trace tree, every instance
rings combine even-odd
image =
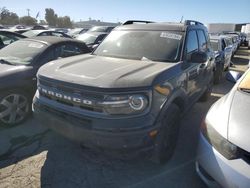
[[[19,18],[17,14],[9,11],[10,10],[6,9],[6,7],[2,7],[4,8],[0,8],[0,23],[4,25],[14,25],[19,23]]]
[[[57,18],[58,18],[57,14],[55,14],[54,10],[50,8],[46,8],[45,11],[45,19],[50,26],[56,26],[57,22]]]
[[[34,18],[30,16],[23,16],[25,17],[20,17],[19,22],[21,23],[19,24],[30,25],[31,26],[32,25],[36,25],[37,24],[37,20]]]
[[[62,17],[59,17],[57,20],[57,27],[66,28],[72,28],[72,23],[70,19],[70,17],[66,16]]]

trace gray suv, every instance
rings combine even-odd
[[[150,151],[155,162],[165,163],[171,156],[175,147],[178,134],[180,117],[199,99],[205,100],[210,96],[213,79],[214,56],[210,46],[207,30],[201,23],[189,20],[182,23],[157,23],[145,22],[145,24],[137,24],[133,21],[129,21],[112,31],[91,55],[82,55],[53,61],[42,67],[37,74],[38,88],[33,103],[34,115],[45,125],[69,138],[79,141],[84,145],[90,147],[116,151]]]

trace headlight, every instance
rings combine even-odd
[[[114,96],[110,96],[106,97],[105,101],[101,103],[105,112],[109,114],[121,115],[124,114],[135,114],[142,113],[149,105],[149,100],[148,96],[141,94],[136,94],[132,95]]]
[[[204,121],[203,122],[201,127],[201,131],[204,136],[211,145],[221,154],[226,158],[229,160],[235,159],[240,157],[240,150],[242,150],[235,145],[230,142],[222,136],[209,124]]]

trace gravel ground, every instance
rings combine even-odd
[[[181,127],[177,147],[171,160],[165,165],[157,165],[151,162],[145,157],[132,157],[128,160],[122,160],[115,156],[93,151],[86,148],[81,148],[78,144],[68,140],[55,133],[48,130],[31,118],[23,124],[12,128],[0,128],[0,188],[41,187],[46,188],[53,187],[64,187],[109,188],[125,187],[140,188],[155,187],[159,188],[163,187],[180,188],[203,188],[205,186],[196,175],[194,166],[200,123],[210,106],[220,97],[227,93],[233,85],[224,79],[220,84],[214,87],[212,96],[208,102],[204,103],[197,103],[184,117],[181,122]],[[236,66],[231,69],[243,71],[242,72],[246,70],[250,55],[250,51],[245,48],[241,48],[234,57],[233,62]]]

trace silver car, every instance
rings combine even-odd
[[[210,109],[206,117],[201,126],[201,131],[198,149],[196,165],[196,171],[203,181],[210,187],[241,188],[250,188],[250,68],[248,70],[237,82],[230,92],[215,103]]]

